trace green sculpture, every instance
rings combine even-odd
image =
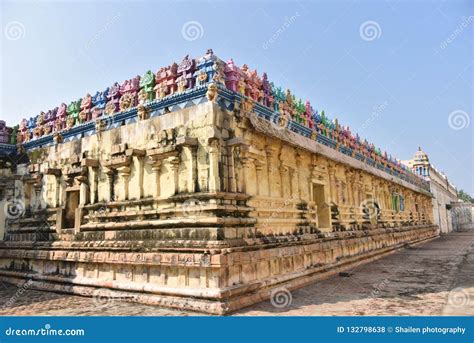
[[[144,90],[146,92],[147,96],[147,100],[153,100],[154,96],[155,75],[153,74],[151,70],[148,70],[143,76],[140,81],[140,88]]]
[[[16,145],[17,141],[17,135],[18,133],[19,125],[13,126],[10,138],[10,144],[15,145]]]
[[[80,111],[80,106],[82,99],[80,99],[76,101],[73,101],[68,105],[67,110],[68,116],[70,116],[74,118],[76,120]]]

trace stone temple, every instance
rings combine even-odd
[[[239,67],[231,60],[224,62],[210,50],[201,58],[185,57],[183,61],[111,86],[105,90],[24,120],[17,126],[2,130],[0,149],[1,203],[5,209],[6,223],[0,243],[0,281],[20,284],[28,280],[33,288],[92,296],[102,295],[162,306],[181,308],[215,314],[224,314],[266,299],[281,289],[293,289],[387,254],[408,244],[416,244],[437,237],[440,229],[433,222],[432,197],[428,182],[393,158],[313,107],[271,83],[265,73],[261,76],[246,65]]]

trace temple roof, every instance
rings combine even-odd
[[[286,128],[308,137],[316,139],[357,159],[365,161],[393,175],[410,179],[415,183],[424,182],[398,160],[375,146],[351,131],[349,127],[340,125],[337,119],[330,120],[323,110],[315,109],[309,101],[298,98],[288,89],[286,91],[270,82],[266,73],[260,75],[245,64],[239,68],[231,58],[226,62],[218,58],[210,48],[203,57],[191,58],[188,54],[179,64],[173,63],[154,72],[148,71],[142,76],[137,76],[120,84],[116,82],[112,85],[92,95],[88,94],[68,104],[63,103],[57,107],[27,119],[23,119],[11,135],[16,134],[17,140],[27,149],[54,144],[53,136],[61,136],[60,142],[76,139],[95,133],[97,123],[103,121],[114,124],[107,128],[117,127],[136,120],[138,108],[146,107],[151,117],[206,101],[206,90],[213,84],[218,95],[218,103],[227,109],[232,109],[234,102],[249,101],[254,103],[254,112],[276,124],[283,122]]]
[[[429,159],[427,154],[419,147],[417,152],[415,153],[414,157],[414,161],[417,163],[424,163],[429,164]]]

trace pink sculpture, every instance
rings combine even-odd
[[[30,139],[30,132],[28,128],[28,122],[26,119],[22,119],[20,123],[19,130],[17,138],[17,140],[19,143],[23,143],[29,141]]]
[[[111,114],[119,111],[119,103],[121,95],[120,89],[120,85],[116,82],[109,88],[109,92],[107,97],[108,101],[105,110],[106,114]]]
[[[190,58],[189,55],[186,55],[182,62],[178,65],[177,72],[178,76],[182,76],[182,81],[183,79],[186,81],[185,88],[188,89],[193,88],[195,83],[194,75],[195,69],[195,63],[194,59]]]
[[[9,143],[9,132],[7,127],[6,126],[6,122],[2,120],[0,120],[0,143]]]
[[[238,90],[238,85],[240,77],[240,72],[239,68],[235,65],[233,60],[231,59],[227,61],[225,68],[226,83],[226,87],[232,91],[237,92]]]
[[[79,122],[82,123],[87,121],[91,119],[92,99],[92,95],[88,94],[82,99],[81,103],[80,108],[81,106],[81,111],[79,114]]]
[[[174,63],[167,67],[162,68],[158,70],[155,76],[155,82],[156,84],[154,88],[156,94],[156,98],[162,98],[167,95],[175,93],[177,90],[177,85],[176,80],[178,76],[178,64]]]
[[[65,128],[66,127],[67,109],[67,105],[64,103],[62,103],[59,107],[57,114],[56,130],[54,131],[59,131]]]

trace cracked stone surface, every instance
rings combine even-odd
[[[474,231],[452,233],[416,247],[409,247],[378,260],[358,267],[348,272],[287,293],[282,298],[263,302],[241,310],[233,315],[272,315],[295,316],[334,315],[474,315]],[[97,315],[180,316],[199,315],[198,313],[157,307],[104,298],[97,299],[65,294],[46,292],[4,284],[0,284],[0,315],[92,316]]]

